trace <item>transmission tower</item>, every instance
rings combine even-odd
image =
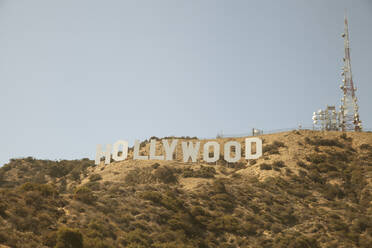
[[[358,109],[357,98],[355,95],[356,88],[354,86],[352,75],[350,55],[349,38],[348,25],[348,21],[345,13],[344,28],[344,33],[341,35],[344,39],[344,49],[345,55],[343,59],[344,63],[342,74],[343,78],[343,83],[340,87],[343,92],[342,103],[340,107],[340,127],[342,131],[362,131],[362,124],[359,116]]]

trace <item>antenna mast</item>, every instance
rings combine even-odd
[[[344,33],[341,35],[344,39],[344,45],[345,55],[343,59],[344,63],[342,74],[343,78],[343,83],[340,87],[343,92],[342,103],[340,111],[340,127],[342,131],[362,131],[362,126],[361,121],[359,118],[357,99],[355,95],[356,88],[354,86],[352,75],[351,66],[350,51],[349,42],[348,21],[345,12],[344,29]]]

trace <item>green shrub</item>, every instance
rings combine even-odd
[[[110,243],[103,239],[101,239],[97,237],[90,238],[88,237],[89,238],[84,238],[84,247],[95,248],[110,248],[113,246]]]
[[[141,195],[145,200],[149,200],[154,202],[156,203],[160,203],[160,202],[162,198],[162,194],[158,192],[152,191],[144,191],[146,192],[142,192]]]
[[[272,165],[274,167],[282,168],[285,167],[285,163],[282,161],[274,161]]]
[[[371,150],[372,148],[372,146],[368,144],[362,144],[361,146],[360,144],[360,149],[363,150]]]
[[[175,183],[177,182],[177,178],[174,173],[173,169],[168,167],[169,166],[164,166],[157,168],[154,173],[155,177],[161,181],[161,182],[166,183]]]
[[[186,168],[183,173],[182,176],[186,178],[188,177],[203,178],[214,178],[216,172],[215,168],[207,166],[203,166],[201,165],[200,169],[195,170],[191,168]]]
[[[155,163],[150,166],[154,169],[156,169],[161,165],[159,163]]]
[[[84,186],[77,188],[74,193],[74,197],[75,199],[83,202],[87,204],[94,204],[96,200],[96,198],[92,191],[88,187]]]
[[[340,135],[340,138],[347,141],[352,141],[352,138],[347,136],[347,135],[348,134],[344,133]]]
[[[42,196],[47,197],[55,196],[59,194],[58,193],[55,187],[49,184],[40,184],[28,182],[20,186],[20,189],[24,191],[36,191],[40,192]]]
[[[299,166],[306,169],[307,167],[307,165],[302,161],[298,161],[297,164]]]
[[[263,170],[272,170],[272,166],[271,165],[266,163],[262,163],[261,165],[260,163],[260,169]]]
[[[327,155],[314,153],[308,156],[306,156],[306,160],[312,163],[317,164],[321,163],[326,161],[326,156]]]
[[[0,202],[0,216],[5,217],[6,215],[5,211],[6,211],[8,207],[6,203],[4,202]]]
[[[237,233],[240,229],[239,223],[238,219],[230,215],[224,215],[214,219],[207,227],[208,229],[213,231],[222,232]]]
[[[153,183],[157,180],[155,176],[152,174],[152,170],[154,170],[150,167],[147,167],[143,168],[135,168],[129,171],[126,175],[124,179],[125,183],[126,183],[133,186],[139,184]]]
[[[311,145],[318,146],[334,146],[342,148],[344,147],[344,144],[342,143],[337,139],[328,139],[316,137],[313,139],[311,139],[307,137],[306,136],[305,141],[306,143]]]
[[[274,154],[280,154],[279,151],[280,150],[276,147],[272,145],[265,145],[263,148],[263,153]]]
[[[98,235],[95,235],[92,237],[97,236],[101,236],[105,238],[109,237],[115,240],[116,239],[116,235],[111,224],[102,221],[97,219],[94,220],[93,220],[89,223],[88,227],[90,231],[94,230],[93,234],[96,233],[98,233]]]
[[[98,174],[93,174],[89,176],[89,180],[92,182],[101,180],[102,178],[102,176]]]
[[[320,163],[315,167],[317,168],[319,172],[323,173],[327,173],[333,171],[337,171],[337,168],[334,166],[326,162],[324,163]]]
[[[126,247],[150,247],[151,247],[152,239],[145,233],[140,229],[136,229],[134,230],[129,232],[124,235],[120,243]]]
[[[308,175],[311,180],[316,183],[323,184],[324,184],[325,180],[323,178],[319,173],[319,172],[315,170],[311,170],[309,174]]]
[[[289,234],[279,235],[275,238],[273,247],[278,248],[318,248],[319,246],[315,238],[305,236],[299,233],[295,233],[293,234]]]
[[[52,177],[57,177],[57,178],[65,176],[67,173],[68,175],[68,171],[66,167],[59,164],[52,164],[48,169],[48,170],[47,174],[51,176]]]
[[[330,200],[334,200],[336,197],[341,198],[345,197],[344,196],[344,193],[340,187],[338,185],[326,184],[323,188],[323,193],[326,199]]]
[[[57,233],[57,242],[55,247],[58,248],[83,248],[83,237],[81,233],[76,229],[72,229],[64,227],[60,227]]]
[[[307,175],[307,173],[303,170],[300,169],[299,172],[299,176],[302,177],[306,177]]]
[[[175,214],[168,220],[168,224],[169,224],[171,229],[174,230],[180,230],[184,231],[186,235],[195,235],[197,230],[196,226],[193,226],[192,224],[192,220],[188,214],[186,213],[178,212]]]
[[[263,147],[263,153],[274,154],[279,154],[279,148],[284,147],[286,147],[284,143],[280,141],[274,141],[272,144],[266,145]]]
[[[101,186],[99,182],[95,181],[91,181],[83,185],[86,187],[87,187],[93,191],[97,191],[101,189]]]
[[[291,175],[293,173],[291,169],[287,168],[285,170],[287,176]]]
[[[81,173],[79,169],[76,168],[72,170],[69,174],[70,179],[77,181],[80,180],[80,175]]]
[[[257,162],[258,161],[253,159],[249,161],[249,165],[255,165]]]
[[[226,189],[224,180],[220,179],[216,180],[215,180],[212,185],[211,188],[210,188],[213,193],[227,193],[227,190]]]
[[[234,200],[229,194],[225,193],[219,193],[212,196],[211,197],[212,202],[211,206],[214,208],[219,208],[225,211],[231,212],[235,208],[235,204]]]
[[[42,236],[42,240],[43,244],[49,247],[55,247],[57,242],[57,232],[55,231],[51,231],[46,233]]]

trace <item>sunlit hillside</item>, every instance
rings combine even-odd
[[[14,159],[0,169],[0,243],[7,247],[180,247],[287,247],[295,248],[308,247],[372,247],[372,133],[319,132],[302,130],[259,136],[263,141],[263,156],[256,160],[245,161],[244,156],[238,163],[228,163],[222,159],[214,163],[204,163],[201,158],[195,163],[182,163],[181,146],[177,146],[174,161],[132,160],[132,149],[127,160],[106,165],[102,162],[96,166],[90,159],[51,161],[30,158]],[[235,140],[243,144],[246,137],[218,139],[221,144],[229,140]],[[149,146],[148,141],[141,144],[141,154],[147,154]],[[202,145],[207,140],[201,140]],[[160,145],[158,152],[162,153]]]

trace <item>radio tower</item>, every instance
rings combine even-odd
[[[350,55],[349,40],[348,23],[347,18],[345,13],[344,28],[344,33],[341,35],[344,39],[344,44],[345,56],[343,59],[344,63],[342,75],[343,77],[343,83],[340,87],[343,92],[343,96],[341,101],[342,103],[340,111],[340,127],[342,131],[362,131],[362,126],[361,121],[359,118],[357,99],[355,95],[356,88],[354,86],[352,75]]]

